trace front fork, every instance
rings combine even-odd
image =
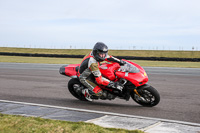
[[[135,87],[134,91],[136,95],[138,95],[141,100],[146,101],[143,96],[141,96],[138,92],[139,89],[139,92],[146,88],[150,87],[150,85],[146,84],[145,84],[141,86],[136,89]]]
[[[147,84],[145,84],[141,86],[136,88],[135,86],[134,87],[133,86],[132,87],[127,87],[131,89],[129,92],[131,93],[131,91],[134,91],[134,93],[141,99],[144,100],[144,98],[141,96],[141,92],[140,91],[143,90],[144,88],[147,88],[151,86]],[[131,88],[132,88],[132,89]]]
[[[136,94],[140,97],[142,96],[138,93],[137,89],[134,89],[135,94]]]

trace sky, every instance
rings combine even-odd
[[[96,42],[103,42],[107,45],[109,49],[146,50],[200,50],[200,0],[0,0],[0,47],[16,47],[39,48],[52,48],[67,49],[71,48],[76,49],[92,49]]]

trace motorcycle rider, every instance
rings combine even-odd
[[[87,88],[82,90],[82,92],[87,100],[92,102],[91,95],[101,96],[103,92],[101,88],[97,85],[101,85],[114,88],[120,90],[121,92],[123,88],[122,85],[118,82],[114,82],[109,80],[104,77],[102,77],[102,75],[99,69],[100,62],[105,61],[112,62],[116,62],[120,64],[120,65],[124,65],[126,62],[122,60],[120,60],[112,56],[109,56],[108,53],[108,48],[105,44],[101,42],[97,42],[94,46],[93,50],[88,54],[84,57],[80,65],[79,71],[80,75],[79,77],[80,81],[83,85],[87,87]]]

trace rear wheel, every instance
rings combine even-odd
[[[138,89],[138,92],[140,96],[136,95],[138,94],[132,93],[131,95],[132,99],[137,103],[143,106],[151,107],[157,105],[160,101],[160,96],[156,89],[151,86],[148,86],[150,87]]]
[[[83,101],[87,101],[82,93],[82,90],[84,87],[80,82],[78,79],[74,78],[73,78],[69,80],[68,85],[68,89],[72,95],[78,99]]]

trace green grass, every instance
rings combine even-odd
[[[30,57],[12,56],[0,56],[0,62],[7,62],[24,63],[36,63],[53,64],[79,64],[82,60],[83,59],[75,58],[59,58],[41,57]],[[142,66],[162,67],[181,67],[196,68],[200,68],[200,62],[184,62],[166,61],[153,61],[135,60],[130,60]]]
[[[163,51],[143,50],[109,50],[109,54],[115,56],[131,56],[152,57],[169,57],[188,58],[200,58],[200,51]],[[75,58],[60,58],[40,57],[32,57],[12,56],[0,56],[0,62],[6,62],[27,63],[37,63],[58,64],[76,64],[80,63],[83,59]],[[80,55],[84,55],[92,50],[86,49],[44,49],[24,48],[16,48],[0,47],[0,52],[6,52],[25,53],[29,53],[58,54]],[[186,62],[166,61],[150,61],[138,60],[134,60],[134,62],[142,66],[163,67],[183,67],[196,68],[200,68],[200,62]]]
[[[143,133],[142,131],[136,130],[126,130],[122,129],[106,128],[101,127],[90,123],[80,122],[72,122],[62,121],[56,120],[44,119],[37,117],[27,117],[12,115],[0,114],[0,132],[3,133]]]
[[[78,58],[60,58],[44,57],[30,57],[14,56],[0,56],[0,62],[8,62],[23,63],[37,63],[52,64],[76,64],[81,63],[82,59]]]
[[[153,50],[109,50],[109,54],[115,56],[129,56],[146,57],[166,57],[183,58],[200,58],[200,51],[171,51]],[[24,48],[14,48],[4,47],[0,47],[0,52],[7,52],[24,53],[32,53],[49,54],[60,54],[77,55],[84,55],[92,50],[90,49],[48,49]]]

